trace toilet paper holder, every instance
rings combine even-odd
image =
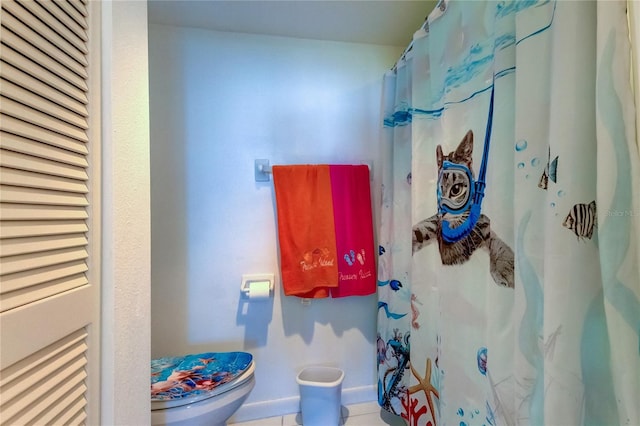
[[[260,283],[269,282],[269,297],[272,297],[274,289],[274,273],[268,274],[242,274],[241,293],[244,298],[249,298],[250,291],[250,287],[252,283]]]

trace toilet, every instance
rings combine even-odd
[[[176,357],[168,357],[151,360],[151,425],[192,426],[224,426],[228,420],[242,405],[255,385],[254,371],[255,365],[251,354],[243,352],[210,352]]]

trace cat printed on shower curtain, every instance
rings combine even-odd
[[[414,254],[432,242],[437,241],[441,258],[442,265],[461,265],[468,261],[477,248],[483,248],[489,252],[490,270],[491,275],[496,284],[510,288],[514,288],[514,254],[511,248],[492,231],[490,225],[490,219],[482,213],[469,235],[459,240],[451,243],[444,240],[442,236],[442,223],[443,219],[447,221],[455,228],[462,225],[469,218],[470,208],[458,213],[438,213],[420,222],[413,226],[412,249]],[[470,196],[475,177],[472,166],[473,140],[473,132],[469,130],[456,149],[447,155],[443,155],[441,144],[437,146],[436,153],[438,168],[438,178],[437,185],[442,198],[442,202],[457,205],[462,203],[465,198]],[[471,179],[468,174],[452,171],[442,170],[445,161],[469,170]]]

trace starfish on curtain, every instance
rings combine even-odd
[[[420,391],[424,391],[430,411],[432,417],[434,421],[434,426],[436,423],[436,417],[434,409],[433,398],[431,394],[437,398],[439,398],[439,394],[437,389],[432,385],[431,380],[431,359],[427,357],[426,364],[426,369],[424,378],[423,379],[415,369],[411,363],[410,367],[412,372],[418,381],[418,384],[414,385],[409,388],[409,393],[410,395]]]

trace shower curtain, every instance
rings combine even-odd
[[[552,1],[441,1],[415,36],[411,50],[384,78],[382,148],[383,167],[378,269],[378,394],[380,406],[403,417],[409,425],[640,425],[640,170],[630,75],[630,51],[625,1]]]

